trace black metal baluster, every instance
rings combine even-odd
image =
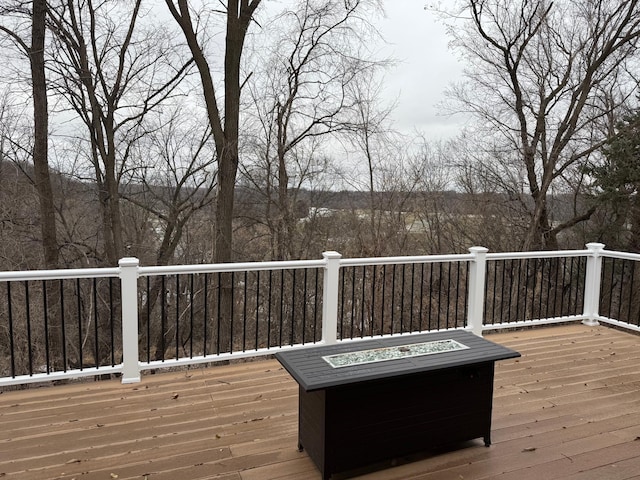
[[[76,304],[77,308],[78,328],[78,348],[79,362],[78,369],[83,370],[84,363],[83,354],[83,340],[82,317],[81,290],[80,287],[80,279],[76,279]]]
[[[209,300],[208,291],[209,273],[204,273],[203,298],[203,355],[205,358],[208,354],[207,346],[208,344],[208,332],[209,314],[208,310]]]
[[[59,280],[60,298],[60,317],[61,331],[62,349],[62,353],[63,371],[67,373],[67,367],[68,361],[67,354],[66,341],[67,343],[66,335],[65,314],[64,291],[63,285],[63,281],[62,279]]]
[[[526,311],[522,311],[523,307],[521,299],[523,296],[526,297],[527,291],[527,280],[524,272],[523,263],[526,265],[526,259],[518,259],[517,261],[518,275],[517,279],[516,300],[516,321],[522,320],[526,320]],[[524,293],[522,291],[524,287]]]
[[[245,270],[243,279],[244,283],[243,294],[243,320],[242,325],[243,323],[242,340],[242,351],[245,352],[246,350],[246,344],[247,322],[247,305],[248,301],[247,297],[248,291],[248,271]]]
[[[580,307],[579,299],[581,298],[580,291],[584,289],[579,287],[584,286],[582,271],[583,271],[582,267],[584,259],[581,257],[576,259],[577,267],[576,277],[577,281],[574,290],[574,305],[575,305],[574,309],[575,313],[581,312]],[[597,294],[600,295],[600,292]]]
[[[49,330],[48,309],[49,311],[47,289],[46,281],[43,279],[42,284],[43,311],[45,346],[45,369],[47,374],[51,373],[50,362]]]
[[[506,272],[507,268],[506,269],[506,264],[507,260],[503,260],[499,263],[501,263],[501,274],[500,297],[500,324],[504,323],[505,313],[505,308],[508,303],[505,299]]]
[[[623,259],[621,261],[622,267],[621,265],[620,278],[618,292],[618,301],[617,310],[616,314],[614,318],[620,320],[623,300],[623,291],[625,268],[627,261]]]
[[[549,266],[546,279],[547,285],[547,303],[545,306],[544,318],[549,318],[549,305],[551,302],[551,276],[553,264],[553,259],[549,258],[546,262]]]
[[[292,291],[291,310],[291,314],[290,318],[291,322],[291,326],[290,345],[294,345],[295,325],[295,317],[296,295],[296,277],[297,269],[293,269],[292,274]]]
[[[15,356],[14,329],[12,303],[11,286],[11,282],[7,282],[7,306],[8,312],[9,334],[10,352],[10,356],[11,376],[16,377]]]
[[[386,294],[385,296],[386,284],[386,265],[387,264],[383,265],[382,281],[381,304],[381,324],[380,322],[381,330],[381,335],[384,335],[384,327],[385,305],[385,300]]]
[[[190,276],[189,299],[190,308],[189,329],[189,357],[193,359],[193,349],[194,327],[194,283],[194,279],[195,275],[193,272]]]
[[[635,261],[630,261],[631,265],[630,279],[629,283],[628,308],[626,322],[627,323],[631,324],[632,310],[633,286],[635,274]]]
[[[433,299],[433,264],[429,264],[429,299],[428,322],[428,331],[432,331],[432,321]]]
[[[458,315],[459,311],[460,287],[460,270],[461,266],[460,262],[456,262],[456,288],[454,300],[455,301],[454,318],[455,320],[454,327],[458,327],[459,317]]]
[[[418,331],[421,332],[423,327],[422,328],[423,322],[423,313],[424,291],[424,270],[425,264],[421,262],[420,277],[420,282],[419,296],[420,300],[419,309],[419,324]]]
[[[404,309],[405,287],[406,264],[402,264],[401,273],[401,279],[400,302],[400,333],[404,333]]]
[[[510,323],[512,318],[512,305],[514,278],[514,269],[513,264],[514,260],[512,258],[509,262],[509,274],[508,291],[508,295],[507,322]],[[505,264],[506,266],[506,261]]]
[[[566,309],[565,311],[566,306],[565,301],[565,288],[564,288],[566,280],[566,262],[567,264],[566,258],[558,259],[562,264],[562,279],[560,283],[560,290],[561,288],[560,297],[560,316],[564,316]]]
[[[222,284],[221,280],[222,276],[221,272],[218,272],[217,277],[217,302],[216,339],[216,355],[220,355],[221,341],[220,337],[221,333],[222,297]]]
[[[150,363],[151,337],[151,299],[150,278],[148,275],[146,278],[146,295],[147,299],[146,312],[147,316],[146,335],[146,350],[147,363]]]
[[[230,312],[229,320],[230,324],[229,352],[231,355],[233,352],[234,338],[235,308],[235,272],[231,271],[231,289]]]
[[[574,282],[574,257],[570,257],[565,259],[565,268],[567,277],[565,278],[563,286],[563,290],[566,298],[565,302],[565,307],[566,311],[565,315],[573,315],[575,311],[572,296],[573,298]]]
[[[319,299],[318,290],[318,286],[319,272],[317,268],[315,271],[315,278],[314,301],[314,316],[313,314],[314,319],[313,336],[313,342],[316,343],[317,339],[317,333],[318,303],[318,297]]]
[[[437,329],[439,330],[441,329],[442,299],[442,263],[438,263],[439,268],[438,277],[438,283],[439,281],[438,287],[437,310]]]
[[[344,323],[344,313],[345,291],[345,276],[346,268],[341,268],[339,274],[341,278],[340,301],[340,307],[339,326],[339,330],[340,340],[344,339],[343,327]]]
[[[179,358],[179,346],[180,316],[180,283],[179,281],[180,275],[176,273],[175,278],[175,359],[178,360]]]
[[[285,314],[284,309],[284,270],[280,270],[280,302],[279,300],[280,305],[279,310],[279,341],[278,345],[280,348],[283,344],[283,330],[284,328],[283,323]]]
[[[613,317],[613,313],[612,311],[613,307],[614,285],[614,281],[615,269],[616,259],[612,257],[611,262],[611,268],[610,289],[609,302],[608,311],[608,315],[609,317]]]
[[[161,361],[164,362],[165,358],[165,353],[166,347],[165,347],[166,309],[167,296],[166,283],[166,277],[163,275],[161,278]],[[156,351],[156,357],[158,356]]]
[[[515,302],[515,316],[514,318],[517,322],[520,318],[520,304],[521,280],[520,282],[521,276],[521,265],[522,261],[520,259],[512,261],[512,266],[514,261],[516,262],[516,273]]]
[[[530,260],[526,258],[525,263],[526,266],[524,280],[525,284],[525,290],[523,311],[523,320],[527,320],[527,309],[528,305],[529,287],[530,262]]]
[[[272,305],[272,277],[273,271],[269,269],[268,290],[268,306],[267,329],[267,348],[271,348],[271,327]]]
[[[306,339],[306,327],[307,309],[308,287],[308,270],[306,267],[304,270],[304,286],[303,291],[302,314],[302,343],[304,346]]]
[[[414,308],[415,286],[415,263],[411,263],[411,276],[410,295],[409,318],[409,332],[414,332]]]
[[[31,377],[33,374],[33,361],[32,340],[31,329],[30,298],[28,281],[24,281],[25,294],[26,310],[27,341],[28,354],[29,374]]]
[[[376,267],[378,265],[374,265],[371,269],[371,305],[369,308],[369,328],[371,331],[371,337],[375,336],[376,332],[376,277],[378,273]]]
[[[259,322],[260,300],[260,269],[256,273],[256,306],[255,329],[255,349],[257,350],[259,347]]]
[[[109,285],[109,313],[110,335],[110,342],[111,366],[114,367],[116,362],[115,359],[115,337],[114,324],[113,291],[113,278],[109,277],[108,283]]]
[[[446,301],[446,305],[445,326],[445,330],[450,328],[449,322],[450,318],[450,307],[451,301],[450,297],[451,287],[451,262],[447,262],[447,278]]]
[[[95,363],[97,369],[100,365],[99,356],[99,334],[98,323],[99,319],[98,310],[97,280],[98,278],[93,278],[93,293],[94,327],[94,347]]]
[[[366,266],[362,265],[362,278],[361,301],[361,308],[360,331],[360,337],[363,338],[365,329],[365,307],[366,301],[365,303],[366,287]]]
[[[390,321],[391,329],[390,334],[393,335],[394,333],[395,309],[395,297],[396,293],[395,292],[396,270],[396,264],[392,264],[392,283],[391,288],[391,317]]]
[[[356,309],[355,302],[355,293],[356,289],[355,285],[356,273],[356,265],[350,268],[352,278],[351,287],[351,297],[350,320],[350,333],[349,338],[352,339],[354,338],[354,331],[355,309]]]
[[[538,258],[534,258],[533,263],[533,278],[532,287],[531,310],[531,318],[533,319],[540,318],[540,314],[536,315],[535,310],[535,303],[537,286],[538,272]]]
[[[467,327],[468,309],[468,302],[467,302],[469,290],[469,282],[468,265],[466,262],[464,265],[465,270],[464,271],[465,276],[464,281],[465,300],[463,302],[463,326]],[[483,313],[484,315],[484,310]]]
[[[489,314],[489,278],[493,279],[492,297],[491,302],[490,308],[491,312],[491,319],[489,324],[496,324],[495,318],[496,298],[496,291],[498,279],[497,276],[497,261],[492,261],[491,263],[493,266],[493,273],[492,278],[488,273],[485,283],[485,305],[484,309],[487,315]],[[489,266],[486,271],[489,272],[491,268]]]
[[[557,314],[558,310],[557,306],[558,296],[558,290],[560,271],[560,259],[557,257],[554,258],[556,264],[555,273],[555,285],[554,292],[553,309],[553,313],[554,317],[560,316]]]

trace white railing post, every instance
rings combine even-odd
[[[599,314],[599,302],[601,282],[602,258],[602,251],[606,245],[600,243],[588,243],[586,246],[590,253],[587,259],[584,294],[583,312],[584,318],[582,323],[589,326],[595,326],[599,325],[597,318]]]
[[[339,277],[341,253],[333,251],[329,251],[322,254],[326,262],[324,274],[323,291],[322,331],[322,341],[326,344],[337,344],[338,310]]]
[[[140,382],[140,375],[138,345],[138,296],[137,285],[139,260],[136,258],[129,257],[120,259],[119,264],[120,270],[122,310],[122,349],[123,357],[122,384],[135,383]]]
[[[467,318],[467,324],[471,331],[478,336],[482,336],[483,327],[484,296],[486,277],[486,256],[488,248],[476,246],[468,249],[474,255],[475,259],[470,262],[469,269],[468,315]]]

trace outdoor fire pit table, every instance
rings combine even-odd
[[[298,447],[305,450],[320,470],[323,479],[329,479],[330,475],[441,446],[482,437],[486,446],[490,445],[494,366],[495,361],[519,357],[519,353],[465,331],[458,330],[425,334],[397,336],[295,350],[277,353],[276,357],[299,385],[299,428]]]

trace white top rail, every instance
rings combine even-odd
[[[22,271],[0,272],[0,282],[17,281],[31,281],[48,280],[69,279],[92,278],[97,278],[118,277],[120,273],[120,268],[97,268],[75,269],[64,269],[44,270]]]
[[[499,260],[520,259],[543,258],[579,257],[588,256],[592,254],[592,251],[588,250],[561,250],[559,251],[541,251],[519,252],[511,252],[489,253],[486,256],[487,260]]]
[[[608,251],[602,250],[602,256],[605,257],[620,259],[629,260],[640,261],[640,254],[634,253],[614,251]]]
[[[220,264],[186,265],[157,266],[141,267],[137,270],[140,276],[166,275],[200,273],[235,272],[266,270],[278,270],[293,269],[316,268],[323,268],[327,265],[325,260],[299,260],[295,261],[281,261],[259,262],[228,263]]]
[[[363,258],[355,258],[341,259],[340,262],[341,266],[358,266],[377,265],[400,264],[432,263],[453,262],[460,262],[471,261],[475,259],[475,256],[471,254],[456,254],[454,255],[440,255],[418,256],[383,257]]]

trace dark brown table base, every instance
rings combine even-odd
[[[329,479],[331,474],[351,470],[383,460],[396,458],[449,444],[483,437],[485,445],[490,446],[494,362],[487,363],[330,388],[308,392],[299,388],[299,448],[304,449],[317,465],[324,479]]]

